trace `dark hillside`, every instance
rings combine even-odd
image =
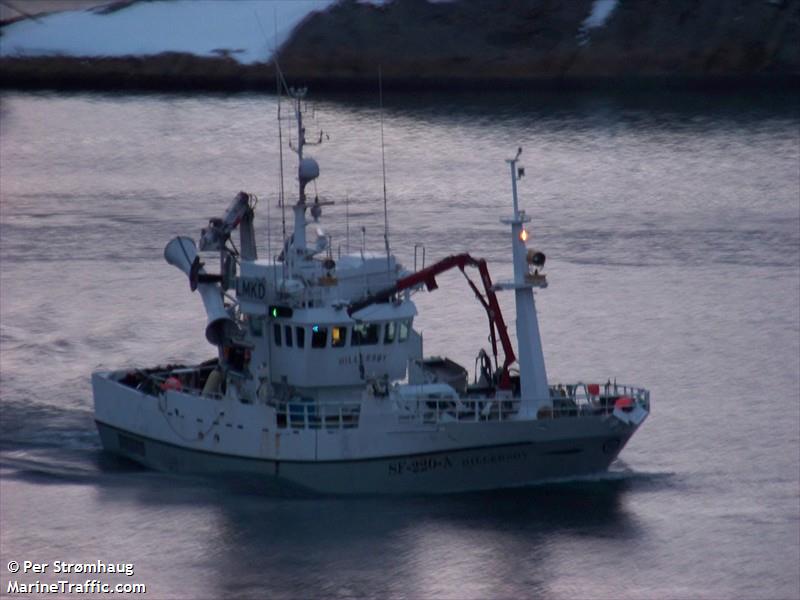
[[[800,80],[800,0],[620,0],[603,27],[583,29],[594,0],[477,0],[431,3],[424,0],[397,0],[380,6],[346,0],[323,12],[312,14],[298,26],[279,53],[282,70],[294,80],[310,83],[319,88],[373,87],[380,66],[386,87],[426,88],[655,85],[660,86],[684,86],[797,85]],[[158,56],[105,58],[37,57],[0,59],[0,86],[121,89],[274,89],[273,65],[241,65],[230,57],[207,58],[169,52]]]

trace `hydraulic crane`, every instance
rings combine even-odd
[[[470,287],[485,310],[489,320],[491,341],[495,364],[498,364],[497,340],[499,336],[504,355],[504,361],[500,372],[499,389],[511,389],[510,366],[515,362],[516,357],[491,279],[485,259],[477,259],[466,253],[449,256],[429,266],[398,280],[394,285],[350,304],[347,309],[348,315],[352,316],[356,312],[372,304],[388,301],[401,291],[424,284],[429,292],[438,288],[435,277],[444,272],[457,267],[464,275]],[[467,266],[475,267],[479,271],[485,292],[485,297],[465,272]]]

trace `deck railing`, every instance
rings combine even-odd
[[[498,398],[441,396],[443,397],[411,398],[396,401],[395,405],[399,414],[397,419],[402,423],[417,423],[430,424],[455,421],[462,422],[501,421],[510,419],[519,413],[521,402],[519,398]],[[650,412],[649,390],[623,384],[591,385],[579,383],[568,385],[554,385],[550,387],[550,407],[539,409],[538,419],[599,416],[611,414],[615,410],[617,401],[623,397],[631,398],[630,409],[637,405]]]
[[[358,402],[340,403],[300,402],[275,402],[277,424],[278,428],[305,429],[346,429],[358,427],[361,407]]]
[[[433,424],[451,422],[469,422],[502,421],[512,419],[519,413],[521,402],[519,398],[460,397],[444,394],[430,394],[426,396],[401,397],[395,400],[394,405],[400,423]],[[648,390],[625,384],[554,384],[550,386],[550,407],[541,408],[538,413],[538,419],[569,418],[609,415],[615,410],[621,398],[629,398],[625,409],[633,409],[636,405],[650,411],[650,395]],[[310,401],[274,401],[278,428],[298,429],[324,429],[333,430],[358,428],[361,409],[360,402],[320,403]],[[164,391],[162,386],[171,376],[187,374],[191,369],[173,369],[157,372],[141,373],[139,384],[133,387],[146,393],[157,394]],[[220,393],[203,394],[202,390],[184,384],[181,393],[221,399]]]
[[[554,384],[550,386],[550,398],[552,405],[552,410],[540,410],[539,418],[551,418],[593,416],[611,414],[615,409],[618,399],[625,397],[630,398],[632,402],[630,408],[636,405],[640,406],[649,412],[650,406],[649,390],[625,384],[609,383],[604,384]]]
[[[150,373],[142,372],[141,378],[138,383],[134,386],[136,390],[152,395],[158,395],[169,389],[165,386],[169,379],[180,375],[191,374],[197,370],[193,369],[178,369],[176,370]],[[222,399],[224,395],[218,392],[204,392],[202,388],[193,386],[191,381],[188,382],[182,381],[180,388],[177,388],[181,393],[218,400]]]
[[[520,405],[520,399],[505,398],[487,398],[425,397],[400,400],[395,404],[399,414],[398,420],[403,423],[416,423],[431,424],[444,422],[485,421],[503,421],[518,413]]]

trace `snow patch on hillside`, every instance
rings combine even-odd
[[[268,60],[272,54],[288,37],[293,29],[311,12],[328,7],[335,0],[203,0],[158,0],[150,2],[138,2],[116,12],[102,14],[89,10],[55,13],[36,20],[25,20],[4,27],[0,39],[0,57],[56,55],[97,57],[102,56],[152,55],[166,52],[181,52],[204,56],[229,55],[244,64]]]
[[[580,46],[584,46],[589,42],[591,29],[599,28],[604,26],[618,5],[618,0],[594,0],[589,14],[582,23],[576,36]]]
[[[583,30],[587,30],[604,26],[618,4],[618,0],[595,0],[593,4],[589,15],[584,21],[582,25]]]

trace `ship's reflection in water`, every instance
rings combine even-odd
[[[205,590],[209,596],[262,597],[266,593],[271,597],[452,597],[465,598],[510,597],[524,591],[527,596],[551,596],[563,586],[565,572],[581,572],[580,555],[596,543],[599,561],[625,555],[641,536],[640,526],[625,506],[629,490],[664,484],[658,479],[619,473],[588,480],[542,484],[528,488],[444,496],[339,498],[333,497],[278,497],[243,486],[240,482],[218,483],[133,470],[114,485],[97,486],[94,500],[98,514],[140,515],[140,523],[126,523],[110,537],[137,535],[136,530],[154,535],[148,555],[140,558],[141,570],[155,589],[177,594],[182,589]],[[131,502],[141,505],[137,511],[129,510]]]

